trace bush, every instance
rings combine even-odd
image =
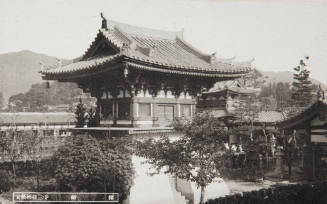
[[[59,148],[52,158],[55,165],[54,172],[54,176],[59,189],[56,190],[63,191],[98,192],[116,192],[120,194],[120,199],[124,199],[128,196],[132,183],[134,172],[131,160],[131,155],[119,149],[124,144],[112,146],[111,147],[108,140],[108,144],[102,141],[98,141],[96,138],[89,135],[75,135],[66,139],[65,145],[59,147]]]
[[[7,192],[10,190],[13,183],[13,178],[12,176],[8,171],[4,170],[0,170],[0,193]]]
[[[246,192],[242,194],[244,195],[239,194],[226,196],[221,198],[207,200],[206,204],[228,204],[249,203],[254,204],[258,203],[263,204],[307,204],[311,203],[320,204],[327,204],[327,182],[320,182],[313,184],[300,184],[284,186],[279,186],[273,187],[269,189],[263,189],[256,191]]]

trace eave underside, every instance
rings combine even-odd
[[[52,72],[44,72],[42,78],[45,80],[55,80],[62,81],[73,82],[80,79],[93,77],[99,75],[106,74],[110,74],[111,71],[117,69],[122,69],[126,68],[134,70],[157,73],[162,74],[176,75],[181,76],[201,78],[219,81],[230,80],[238,78],[247,75],[248,71],[230,72],[224,71],[225,72],[217,71],[195,70],[190,69],[186,69],[170,68],[172,67],[154,65],[150,63],[141,63],[137,61],[133,60],[115,60],[107,63],[86,69],[66,72],[50,73]]]

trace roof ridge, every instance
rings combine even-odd
[[[252,66],[252,62],[256,59],[254,58],[250,59],[252,60],[237,62],[238,61],[233,61],[229,63],[236,66],[240,66],[251,67]]]
[[[236,58],[236,56],[235,56],[228,58],[224,58],[216,57],[216,61],[223,63],[229,63],[233,62]]]
[[[208,54],[205,53],[196,48],[189,43],[184,40],[184,39],[177,37],[176,36],[176,41],[181,43],[185,46],[191,50],[192,54],[194,54],[203,60],[208,63],[210,63],[210,62],[212,55]]]
[[[117,31],[119,35],[126,39],[131,45],[133,43],[133,39],[127,34],[129,33],[126,33],[120,30],[118,26],[116,25],[115,25],[113,30],[114,32]]]
[[[169,31],[157,29],[155,29],[139,26],[132,25],[125,23],[120,22],[112,20],[107,20],[107,24],[108,28],[119,28],[121,32],[122,31],[125,32],[131,35],[142,36],[146,36],[148,37],[166,39],[173,40],[177,37],[183,38],[183,30],[179,31]]]

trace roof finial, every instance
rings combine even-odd
[[[101,11],[100,15],[102,19],[102,29],[107,29],[105,30],[109,29],[107,27],[107,20],[104,16],[102,12]]]
[[[213,64],[215,62],[216,58],[216,52],[212,53],[209,57],[210,64]]]
[[[42,72],[45,70],[45,66],[43,62],[41,61],[39,61],[40,69],[41,73]]]

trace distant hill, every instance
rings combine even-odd
[[[282,71],[278,72],[268,71],[261,71],[260,69],[260,71],[263,75],[265,78],[266,84],[271,83],[275,83],[282,82],[291,83],[293,80],[293,72],[289,71]],[[323,89],[327,89],[327,85],[315,79],[311,78],[310,78],[313,84],[321,84],[321,85]]]
[[[29,90],[32,84],[41,82],[42,80],[41,76],[38,72],[40,71],[39,61],[46,65],[54,65],[58,64],[56,57],[48,56],[49,55],[35,53],[27,50],[23,50],[23,51],[0,54],[0,90],[3,94],[5,102],[11,96],[19,93],[23,93]],[[260,71],[265,77],[266,83],[275,82],[292,82],[293,78],[293,73],[290,71],[275,72],[267,71]],[[313,83],[318,84],[322,84],[323,88],[327,89],[327,86],[317,80],[312,79]],[[72,60],[62,60],[63,64],[69,63]]]
[[[0,54],[0,92],[3,92],[5,102],[11,96],[15,94],[22,93],[26,92],[30,88],[32,84],[41,82],[42,80],[41,76],[38,72],[40,71],[39,61],[46,65],[56,65],[58,62],[55,57],[48,56],[44,54],[40,54],[32,52],[33,51],[24,50],[23,51]],[[63,63],[67,63],[69,60],[63,60]]]

